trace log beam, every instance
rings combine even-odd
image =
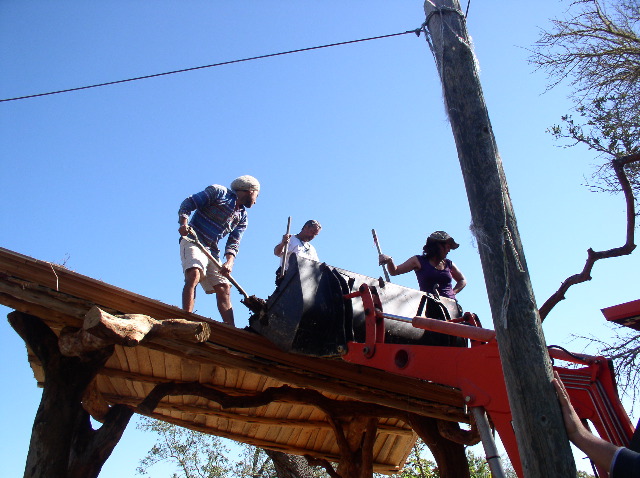
[[[464,447],[463,445],[449,440],[443,437],[438,428],[438,424],[436,419],[414,415],[410,415],[409,420],[410,424],[414,430],[429,448],[433,455],[436,461],[441,478],[470,478],[470,473]]]
[[[240,420],[244,423],[262,425],[274,425],[282,427],[309,427],[317,429],[329,429],[331,424],[322,420],[315,420],[262,417],[239,413],[238,411],[228,412],[218,408],[213,408],[206,405],[190,405],[165,401],[160,401],[152,413],[146,414],[160,420],[174,412],[180,412],[232,420]],[[106,402],[124,404],[136,409],[141,402],[138,398],[119,395],[102,394]],[[389,433],[402,436],[413,436],[414,432],[408,427],[399,430],[398,425],[392,426],[381,422],[378,427],[379,433]],[[189,423],[181,422],[180,426],[212,434],[218,434],[218,430],[207,426],[192,427]]]
[[[181,319],[173,319],[157,320],[142,314],[125,314],[121,316],[115,316],[94,305],[85,315],[82,329],[77,330],[71,327],[64,328],[61,332],[59,342],[61,352],[66,356],[81,356],[86,353],[101,349],[112,344],[133,347],[149,339],[162,337],[194,343],[200,343],[206,341],[210,335],[210,329],[209,324]]]
[[[110,341],[104,340],[92,334],[88,333],[82,329],[78,329],[71,327],[64,327],[60,332],[58,340],[58,344],[60,351],[64,356],[71,357],[80,357],[87,353],[99,350],[113,344]]]
[[[138,345],[143,341],[153,338],[170,338],[182,341],[200,343],[206,341],[209,337],[211,332],[208,323],[191,321],[183,319],[171,319],[157,320],[142,314],[125,314],[121,316],[115,316],[108,313],[98,307],[94,306],[86,313],[82,331],[116,344],[130,347]]]
[[[328,398],[316,390],[294,388],[287,385],[279,387],[270,387],[261,392],[242,395],[230,395],[212,387],[205,386],[197,382],[188,383],[164,383],[156,386],[143,401],[139,404],[138,409],[143,415],[152,413],[165,396],[174,396],[189,395],[198,396],[219,403],[223,409],[236,408],[253,408],[267,405],[275,401],[282,401],[292,403],[298,403],[316,407],[324,412],[329,416],[348,419],[356,415],[371,417],[392,418],[403,418],[404,411],[369,403],[346,400],[335,400]]]
[[[480,442],[480,434],[474,420],[471,421],[471,428],[468,430],[464,430],[460,428],[459,423],[441,420],[436,420],[438,431],[442,437],[456,443],[468,446],[474,445]]]
[[[98,388],[97,383],[97,377],[95,377],[87,387],[83,394],[81,403],[85,411],[90,414],[92,418],[101,423],[105,421],[110,409],[109,405]]]

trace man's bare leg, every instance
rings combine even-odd
[[[230,294],[231,286],[230,284],[217,284],[214,288],[216,295],[217,303],[219,311],[224,323],[230,325],[235,326],[233,310],[231,302]]]
[[[182,294],[182,309],[188,312],[192,312],[194,308],[195,302],[195,293],[196,287],[200,280],[201,272],[199,268],[190,268],[185,271],[185,283]]]

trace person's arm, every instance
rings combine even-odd
[[[244,212],[240,220],[236,226],[231,232],[227,238],[225,249],[225,257],[228,257],[229,253],[235,257],[238,253],[241,240],[247,228],[248,224],[248,218],[246,212]]]
[[[282,239],[280,243],[277,244],[274,248],[274,255],[278,257],[281,257],[284,251],[286,244],[288,244],[292,235],[290,234],[285,234]]]
[[[421,267],[419,260],[416,256],[413,256],[409,259],[403,263],[397,266],[395,264],[392,257],[380,253],[379,258],[379,265],[387,265],[388,272],[392,276],[403,274],[415,270],[420,269]]]
[[[188,233],[188,225],[189,219],[193,211],[206,205],[210,204],[222,195],[223,192],[220,186],[214,185],[212,186],[208,186],[205,190],[188,197],[181,203],[178,211],[179,221],[179,232],[181,236],[186,236]]]
[[[571,404],[568,394],[557,372],[554,372],[555,377],[552,381],[557,393],[561,408],[564,422],[568,437],[572,443],[585,453],[595,464],[605,470],[609,470],[615,454],[619,447],[592,434],[582,423],[577,413]]]
[[[451,263],[450,270],[451,270],[452,278],[457,282],[453,288],[453,292],[456,296],[467,284],[466,280],[464,276],[454,263]]]
[[[221,265],[220,272],[222,274],[226,276],[227,276],[231,275],[234,264],[235,259],[235,255],[234,254],[227,252],[229,253],[225,253],[225,262]]]
[[[178,231],[181,236],[186,236],[188,233],[188,226],[189,218],[192,212],[196,209],[196,205],[194,201],[191,196],[183,201],[179,207],[178,216],[179,227]]]

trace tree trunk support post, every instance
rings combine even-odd
[[[461,443],[457,443],[444,437],[439,426],[439,420],[432,418],[412,414],[408,416],[408,421],[411,427],[420,438],[429,448],[437,464],[440,478],[470,478],[470,474],[469,467],[465,452],[465,446]]]
[[[470,206],[473,232],[477,241],[504,372],[505,380],[521,462],[522,474],[526,477],[555,476],[576,476],[576,468],[551,381],[552,370],[526,263],[501,161],[490,122],[476,67],[475,58],[466,28],[466,22],[458,0],[426,0],[424,4],[426,19],[423,29],[435,58],[441,79],[446,110],[451,124]],[[521,466],[512,458],[517,471]]]
[[[120,439],[133,413],[133,409],[122,405],[114,405],[105,413],[102,426],[95,431],[91,425],[89,415],[81,406],[84,393],[113,352],[113,345],[83,353],[82,358],[63,356],[59,349],[57,336],[40,318],[15,311],[8,315],[9,323],[39,359],[44,369],[45,380],[42,398],[34,422],[24,476],[31,478],[96,478],[102,466]]]

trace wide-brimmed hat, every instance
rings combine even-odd
[[[458,249],[459,245],[447,232],[443,231],[436,231],[431,234],[427,237],[427,242],[446,242],[450,244],[452,249]]]

